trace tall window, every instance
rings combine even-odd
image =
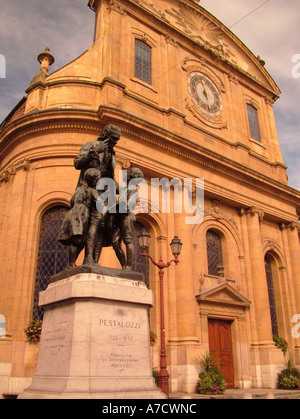
[[[271,260],[269,255],[265,255],[265,266],[268,291],[270,310],[272,329],[273,336],[278,336],[278,327],[277,314],[276,307],[275,294],[273,277]]]
[[[34,296],[33,313],[33,317],[37,319],[43,319],[43,310],[38,306],[39,292],[46,289],[50,281],[50,277],[67,268],[68,262],[68,247],[59,243],[57,239],[59,235],[62,222],[69,209],[63,206],[57,206],[51,208],[44,213],[42,217],[40,231],[38,257],[37,261],[36,280]]]
[[[151,48],[148,44],[143,41],[139,39],[135,39],[135,77],[151,85],[152,80],[151,73]]]
[[[260,142],[261,140],[259,125],[258,120],[257,110],[256,108],[249,104],[247,104],[248,122],[249,122],[250,134],[251,138],[252,138]]]
[[[212,275],[219,276],[219,270],[222,265],[223,267],[223,261],[222,248],[221,237],[215,232],[211,230],[208,230],[206,236],[207,252],[208,270],[208,274]]]
[[[134,259],[132,269],[134,272],[138,272],[143,274],[144,276],[144,280],[147,287],[149,288],[149,259],[142,256],[141,255],[142,250],[141,249],[139,243],[138,236],[141,232],[142,228],[144,228],[144,227],[141,223],[137,222],[136,221],[135,225],[133,241],[134,245],[135,251]],[[148,249],[146,249],[146,252],[148,252]]]

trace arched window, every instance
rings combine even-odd
[[[50,277],[67,268],[68,262],[68,247],[61,244],[57,241],[63,219],[68,211],[68,208],[61,206],[56,206],[47,210],[43,215],[41,221],[39,241],[39,246],[37,262],[36,277],[33,308],[33,317],[36,319],[43,319],[43,310],[38,306],[39,292],[46,289],[50,281]]]
[[[209,275],[221,276],[220,274],[223,270],[223,261],[222,246],[221,237],[216,232],[212,230],[208,230],[206,234],[207,253],[208,271]]]
[[[270,310],[272,329],[273,336],[278,336],[278,328],[277,313],[276,306],[275,293],[273,276],[271,258],[268,254],[265,257],[265,267],[268,290],[268,291]]]
[[[251,138],[256,140],[257,141],[261,142],[261,138],[259,124],[257,112],[257,109],[253,106],[249,104],[247,104],[248,122],[249,122],[250,134]]]
[[[139,39],[135,39],[135,77],[151,85],[152,80],[151,73],[151,48],[148,44],[143,41]]]
[[[133,271],[141,273],[144,275],[144,280],[147,287],[149,288],[149,259],[147,259],[140,255],[142,251],[139,244],[138,236],[141,232],[142,228],[146,228],[139,222],[136,222],[135,225],[133,240],[135,251],[134,259],[132,269]],[[148,249],[146,249],[147,254],[148,253]]]

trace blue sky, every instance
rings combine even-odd
[[[300,63],[300,0],[268,0],[208,0],[201,0],[200,5],[208,10],[233,31],[248,47],[256,55],[260,55],[266,62],[266,68],[280,88],[282,93],[280,98],[274,106],[278,135],[285,164],[289,167],[288,172],[290,186],[300,190],[300,99],[300,78],[293,78],[292,71],[294,64],[291,59],[298,54]],[[1,122],[25,94],[25,91],[34,75],[40,70],[36,57],[48,45],[56,60],[49,72],[53,72],[77,57],[93,43],[94,21],[95,15],[87,6],[88,0],[16,0],[12,1],[0,0],[0,55],[4,55],[6,62],[6,78],[0,78],[0,120]],[[264,3],[264,5],[252,13],[251,12]],[[155,4],[155,0],[148,1]]]

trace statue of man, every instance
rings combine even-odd
[[[77,170],[81,170],[79,181],[77,186],[81,186],[83,182],[84,172],[89,168],[95,168],[100,170],[102,178],[107,177],[114,179],[114,171],[117,164],[115,156],[114,147],[120,139],[121,133],[120,128],[114,125],[106,125],[101,134],[97,140],[92,142],[89,142],[82,146],[78,155],[74,161],[74,165]]]
[[[77,187],[81,186],[84,181],[84,174],[87,169],[92,168],[100,169],[101,178],[110,178],[115,180],[114,170],[117,164],[115,156],[114,147],[120,139],[121,133],[120,128],[114,125],[107,125],[104,128],[100,136],[97,141],[85,143],[74,161],[74,165],[76,169],[81,171]],[[86,239],[85,250],[84,265],[89,265],[98,264],[102,248],[107,242],[107,223],[109,219],[109,213],[100,214],[95,207],[92,207],[90,215],[89,226]]]

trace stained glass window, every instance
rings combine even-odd
[[[265,260],[265,266],[267,282],[270,310],[272,329],[273,336],[278,336],[278,327],[277,316],[276,305],[275,294],[273,277],[272,266],[271,262],[268,256],[269,255],[266,255]]]
[[[49,209],[43,214],[41,222],[39,242],[39,246],[37,264],[35,290],[34,295],[33,314],[33,318],[42,320],[43,316],[43,310],[38,306],[39,292],[46,289],[50,281],[50,277],[67,268],[68,262],[68,247],[61,244],[57,241],[63,219],[68,211],[68,208],[61,206],[57,206]]]
[[[139,39],[135,39],[135,77],[151,85],[152,80],[151,73],[151,48],[148,44],[143,41]]]
[[[219,272],[218,267],[223,265],[222,245],[220,236],[215,232],[211,230],[208,230],[206,236],[207,252],[208,270],[208,274],[212,275],[219,276]]]
[[[247,104],[248,121],[249,122],[250,132],[250,137],[258,141],[262,141],[261,140],[259,125],[258,120],[257,109],[251,105],[249,104]]]
[[[133,271],[141,273],[144,275],[144,280],[147,287],[149,288],[149,258],[145,259],[141,254],[142,251],[139,244],[138,236],[141,232],[142,228],[146,228],[140,223],[136,221],[135,226],[134,235],[133,240],[135,251],[134,259],[132,269]],[[149,249],[146,249],[147,254]]]

